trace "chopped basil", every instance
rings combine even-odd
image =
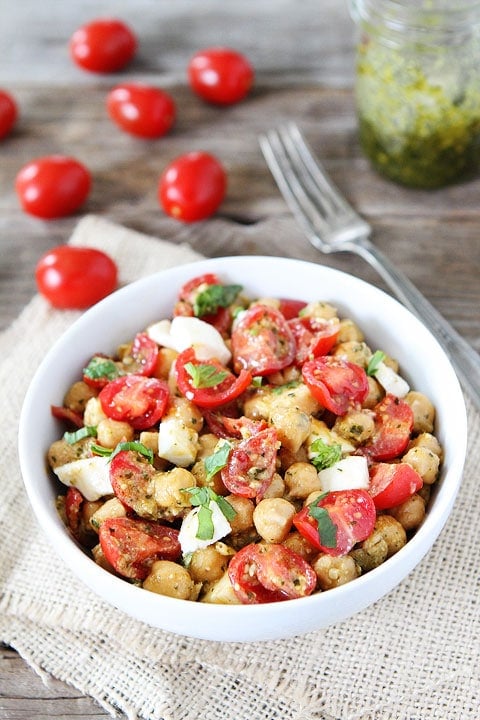
[[[113,451],[111,448],[107,448],[103,446],[95,444],[92,444],[90,449],[93,454],[96,455],[100,456],[107,457],[111,456]]]
[[[326,494],[326,492],[317,498],[314,502],[309,505],[309,510],[308,514],[317,522],[318,532],[320,542],[324,547],[333,548],[337,547],[337,528],[331,519],[327,510],[323,507],[318,507],[318,503]]]
[[[232,304],[242,289],[241,285],[223,285],[216,284],[208,286],[205,290],[198,293],[194,301],[193,309],[195,317],[200,317],[217,312],[218,308],[225,308]]]
[[[191,495],[190,499],[192,506],[199,507],[198,518],[198,529],[196,535],[197,538],[203,540],[211,540],[214,535],[214,527],[212,517],[212,511],[210,507],[210,502],[216,502],[219,508],[227,520],[232,520],[237,513],[227,500],[221,496],[217,495],[214,491],[207,487],[192,487],[185,490]]]
[[[373,376],[377,371],[380,364],[385,358],[385,354],[382,350],[377,350],[371,357],[368,364],[366,371],[368,376]]]
[[[83,370],[83,375],[92,380],[99,380],[104,379],[111,381],[124,374],[118,366],[113,360],[99,356],[94,356]]]
[[[228,377],[229,373],[227,370],[219,370],[216,366],[208,364],[195,364],[190,362],[185,364],[185,369],[192,379],[192,384],[194,388],[205,388],[214,387],[218,385]]]
[[[149,463],[153,463],[154,454],[152,450],[146,447],[144,444],[137,441],[125,442],[118,443],[114,449],[104,447],[100,445],[94,444],[90,447],[93,454],[101,456],[108,457],[112,460],[120,451],[134,451],[146,457]]]
[[[232,446],[229,442],[225,441],[213,454],[205,458],[204,462],[206,473],[206,480],[207,482],[220,470],[227,465],[228,459]]]
[[[88,437],[96,437],[97,433],[97,429],[96,426],[85,426],[73,432],[64,432],[63,438],[68,444],[72,445],[79,441]]]
[[[337,443],[330,445],[326,444],[321,438],[318,438],[312,442],[310,446],[310,451],[316,454],[311,459],[312,463],[318,471],[331,467],[341,459],[342,453],[341,445]]]
[[[252,385],[255,387],[260,387],[262,386],[263,378],[262,376],[254,376],[252,379]]]
[[[279,394],[284,391],[286,390],[295,388],[299,386],[300,382],[301,381],[293,380],[285,384],[274,387],[272,391],[275,394]]]

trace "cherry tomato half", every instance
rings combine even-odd
[[[118,453],[111,459],[109,473],[110,479],[114,493],[123,505],[132,510],[142,518],[157,519],[157,507],[152,486],[152,480],[156,472],[153,466],[144,458],[140,454],[133,451],[125,450]]]
[[[272,426],[240,441],[231,451],[227,464],[221,471],[221,478],[226,488],[232,493],[243,497],[254,498],[261,500],[272,481],[276,468],[278,438],[277,431]]]
[[[129,374],[111,381],[103,388],[98,396],[103,410],[109,418],[129,423],[134,429],[145,430],[155,425],[164,414],[170,395],[167,383],[156,378],[148,378],[141,375]]]
[[[413,411],[405,401],[388,393],[373,409],[375,414],[375,428],[372,441],[368,444],[359,448],[359,452],[376,461],[393,459],[403,453],[408,444],[414,421]]]
[[[364,490],[357,489],[330,492],[318,499],[313,510],[310,506],[306,506],[294,516],[293,523],[300,533],[316,548],[331,556],[339,556],[347,554],[356,543],[364,540],[372,533],[376,518],[376,511],[374,503],[369,493]],[[334,525],[335,537],[333,542],[326,542],[323,535],[325,525],[322,520],[315,517],[319,509],[325,511],[327,522]]]
[[[0,139],[6,136],[12,128],[17,120],[18,112],[17,106],[12,96],[8,93],[6,91],[0,90]]]
[[[91,176],[86,167],[74,158],[60,155],[53,155],[34,159],[21,168],[16,177],[15,188],[22,207],[24,211],[39,218],[48,219],[58,218],[74,213],[86,200],[91,188]]]
[[[297,318],[300,312],[307,304],[306,302],[298,300],[286,298],[281,298],[279,301],[279,309],[286,319],[289,320],[295,318]]]
[[[125,577],[141,580],[146,578],[153,563],[159,559],[176,560],[180,556],[181,548],[178,539],[178,531],[173,528],[156,523],[130,518],[123,517],[106,519],[99,527],[99,541],[104,554],[108,561],[118,573]]]
[[[230,105],[243,99],[251,88],[254,78],[254,70],[246,57],[237,51],[227,48],[217,47],[205,49],[196,53],[189,62],[188,69],[188,76],[190,85],[194,92],[208,102],[221,105]]]
[[[247,311],[239,316],[233,327],[231,338],[231,346],[235,369],[245,368],[251,371],[253,375],[264,376],[289,366],[295,358],[296,348],[295,338],[287,322],[281,312],[272,307],[260,304],[251,306]]]
[[[115,290],[117,283],[117,266],[110,257],[98,249],[62,245],[52,249],[40,258],[37,264],[35,272],[36,283],[40,293],[55,307],[61,309],[84,309],[94,304]]]
[[[176,219],[188,222],[192,222],[204,219],[214,214],[223,200],[226,190],[226,174],[220,162],[212,155],[205,152],[191,152],[177,158],[166,167],[160,179],[158,189],[158,199],[165,212]]]
[[[193,348],[189,348],[178,355],[175,361],[175,375],[178,388],[183,395],[201,408],[216,408],[233,400],[245,391],[250,384],[252,379],[251,374],[244,370],[237,376],[216,360],[200,361],[196,358]]]
[[[135,136],[143,138],[159,138],[168,132],[174,123],[176,115],[176,107],[173,99],[168,93],[158,88],[137,83],[125,83],[117,86],[110,91],[107,97],[107,108],[110,118],[123,130]]]
[[[423,486],[423,481],[419,474],[407,463],[399,462],[401,463],[376,463],[370,469],[370,484],[368,490],[373,499],[376,509],[381,510],[391,508],[404,502]]]
[[[238,551],[229,563],[228,575],[237,598],[244,604],[258,604],[270,602],[274,602],[306,596],[312,593],[316,586],[317,578],[313,569],[300,555],[280,544],[262,545],[250,544]]]
[[[327,355],[337,341],[339,330],[339,322],[332,321],[310,317],[296,317],[288,321],[289,326],[295,338],[297,347],[295,360],[298,365],[302,365],[306,360],[323,355]]]
[[[114,18],[103,18],[94,20],[78,28],[71,37],[69,48],[72,59],[81,68],[88,71],[102,73],[108,73],[120,70],[128,64],[135,54],[137,47],[137,39],[131,29],[123,22]]]
[[[343,415],[352,403],[363,401],[368,393],[368,380],[365,370],[358,365],[345,360],[339,357],[329,355],[318,357],[313,360],[306,361],[302,367],[302,376],[312,395],[326,408],[337,415]]]
[[[196,316],[214,326],[223,336],[227,335],[231,325],[232,317],[229,308],[219,304],[211,309],[208,313],[198,308],[196,302],[203,292],[214,286],[222,286],[223,284],[217,275],[212,273],[205,273],[186,282],[181,288],[178,295],[178,300],[175,305],[173,311],[173,316],[186,316],[191,317]]]

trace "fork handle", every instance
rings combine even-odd
[[[385,281],[400,301],[428,327],[442,346],[451,361],[464,388],[468,393],[476,407],[480,412],[480,357],[476,352],[467,342],[445,319],[430,303],[404,274],[396,269],[392,262],[366,237],[347,248],[359,255],[373,267]]]

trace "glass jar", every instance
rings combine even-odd
[[[349,0],[351,14],[358,28],[356,72],[356,100],[361,147],[375,168],[384,175],[404,185],[422,188],[439,187],[469,176],[478,166],[480,155],[480,2],[471,0]]]

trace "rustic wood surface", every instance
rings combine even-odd
[[[264,163],[257,141],[258,134],[273,124],[295,118],[348,200],[373,224],[375,242],[401,268],[457,330],[480,352],[480,282],[480,178],[432,193],[401,189],[373,173],[358,147],[352,90],[353,66],[353,30],[345,3],[334,0],[265,0],[261,4],[256,0],[177,0],[173,3],[156,3],[149,0],[120,0],[102,3],[102,13],[120,16],[134,27],[141,41],[138,56],[126,73],[104,78],[79,71],[70,61],[65,47],[76,26],[99,15],[97,3],[25,0],[15,3],[0,0],[0,87],[10,90],[18,100],[21,116],[14,134],[0,143],[0,330],[9,324],[35,292],[33,274],[36,261],[45,250],[67,240],[80,216],[49,222],[34,219],[21,212],[12,186],[19,167],[34,157],[55,152],[73,154],[88,165],[94,176],[94,188],[83,212],[96,213],[135,229],[177,242],[186,241],[206,256],[253,253],[297,257],[327,264],[355,274],[382,287],[380,279],[363,261],[347,255],[323,257],[310,247],[288,211]],[[176,155],[195,148],[213,151],[225,164],[229,179],[228,196],[214,220],[186,226],[164,216],[156,201],[156,183],[165,164]],[[30,720],[108,717],[96,703],[54,679],[45,685],[12,649],[0,647],[0,719]],[[104,106],[106,90],[123,78],[147,80],[170,89],[178,105],[178,121],[172,133],[158,141],[142,142],[119,132],[107,119]],[[209,107],[193,96],[186,85],[185,70],[189,58],[199,47],[228,44],[248,54],[256,69],[256,88],[245,102],[228,109]]]

